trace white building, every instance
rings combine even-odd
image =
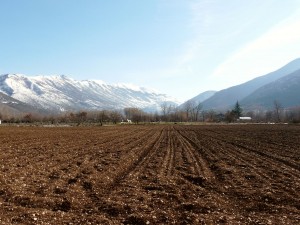
[[[250,117],[239,117],[239,119],[237,120],[242,121],[250,121],[253,119]]]

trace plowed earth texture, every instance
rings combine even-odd
[[[0,127],[0,224],[182,224],[300,224],[300,127],[284,125],[257,125],[165,126],[155,125],[151,126],[130,126],[71,128],[13,127]]]

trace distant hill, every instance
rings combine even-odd
[[[214,95],[203,102],[203,107],[204,109],[225,110],[231,108],[236,101],[241,101],[249,95],[253,93],[253,92],[267,84],[268,84],[277,80],[300,69],[300,59],[296,59],[286,65],[278,70],[270,73],[263,76],[258,77],[242,84],[235,86],[216,92]]]
[[[210,90],[211,91],[206,91],[200,94],[195,97],[192,97],[194,98],[187,100],[190,101],[194,101],[196,103],[201,103],[215,94],[218,91],[214,91]],[[179,106],[181,107],[187,102],[187,101],[183,103]]]
[[[194,97],[191,99],[189,100],[192,100],[198,103],[200,103],[206,100],[214,95],[217,91],[215,91],[209,90],[211,91],[206,91],[200,94],[195,97]]]
[[[246,109],[269,108],[269,109],[274,108],[274,100],[278,101],[282,106],[282,107],[287,108],[296,106],[300,106],[300,70],[298,70],[277,80],[265,85],[261,87],[245,98],[239,103]]]

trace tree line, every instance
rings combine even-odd
[[[50,115],[43,115],[35,113],[25,113],[21,114],[14,113],[10,113],[0,108],[0,120],[4,123],[34,123],[57,124],[74,124],[78,125],[86,123],[92,123],[101,125],[108,124],[116,124],[124,121],[126,124],[128,119],[129,120],[136,124],[145,123],[154,123],[171,122],[175,123],[188,122],[223,122],[230,123],[238,121],[239,117],[244,116],[251,117],[251,121],[260,123],[277,122],[287,122],[300,123],[300,107],[296,107],[291,109],[284,109],[278,101],[274,101],[274,108],[269,110],[244,111],[237,100],[236,103],[232,109],[225,112],[219,112],[212,110],[203,110],[203,105],[192,100],[189,100],[181,106],[179,106],[165,102],[160,105],[160,109],[156,112],[146,112],[141,109],[133,107],[125,108],[121,110],[101,110],[87,111],[83,110],[74,112],[55,113]]]
[[[161,106],[161,120],[168,122],[223,122],[227,123],[240,122],[239,117],[251,117],[251,122],[262,123],[300,123],[300,106],[291,108],[284,108],[280,102],[275,99],[273,103],[273,108],[266,110],[265,109],[259,110],[244,110],[237,100],[232,109],[225,112],[221,112],[213,110],[204,110],[202,104],[192,100],[189,100],[179,107],[177,107],[171,104],[163,103]]]

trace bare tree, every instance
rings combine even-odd
[[[281,103],[276,100],[274,102],[274,111],[277,123],[278,122],[282,121],[281,120],[280,116],[281,117],[282,106]]]
[[[164,103],[161,103],[160,107],[162,112],[162,117],[164,118],[161,118],[165,121],[167,118],[166,119],[167,115],[168,107],[168,103],[166,102],[162,102]]]
[[[77,125],[79,125],[84,122],[86,122],[87,118],[87,112],[83,111],[79,112],[76,114],[77,121]]]
[[[213,110],[211,110],[206,113],[207,117],[207,120],[210,122],[214,122],[216,119],[216,112]]]
[[[170,113],[175,113],[176,109],[176,105],[170,104],[169,105],[167,109],[167,115],[172,114]]]
[[[194,113],[195,121],[198,121],[199,119],[200,113],[203,107],[204,106],[200,103],[196,104],[196,105],[194,109]]]
[[[191,121],[198,121],[200,114],[201,111],[203,107],[204,106],[200,103],[198,103],[193,100],[188,100],[184,105],[184,110],[186,114],[187,119]]]
[[[129,119],[138,124],[140,122],[143,120],[145,121],[146,120],[145,116],[146,118],[146,113],[141,110],[142,109],[136,108],[125,108],[124,111],[124,113],[126,117],[126,119]]]
[[[225,121],[229,122],[230,123],[235,121],[235,115],[232,109],[231,112],[229,109],[225,114]]]
[[[132,120],[133,115],[135,110],[137,109],[135,108],[124,108],[124,113],[126,118],[124,119],[128,119]]]
[[[288,121],[294,123],[300,123],[300,106],[296,107],[292,109],[287,113]]]
[[[115,124],[121,121],[122,115],[119,111],[115,110],[110,112],[110,117],[111,121]]]
[[[137,108],[133,108],[132,111],[132,118],[131,118],[133,122],[137,124],[143,120],[143,116],[144,112],[141,110]]]
[[[101,126],[102,126],[105,121],[109,120],[109,115],[108,111],[104,110],[103,110],[99,111],[99,112],[97,116],[97,120],[99,121]]]
[[[24,115],[23,120],[25,123],[29,123],[33,122],[33,117],[31,113],[26,113],[28,114]]]
[[[184,111],[186,115],[186,120],[189,121],[190,117],[194,116],[193,115],[193,111],[195,106],[195,102],[192,100],[188,100],[188,101],[184,103],[183,108]]]
[[[266,122],[268,122],[272,121],[273,113],[272,111],[267,111],[265,114],[265,118]]]

